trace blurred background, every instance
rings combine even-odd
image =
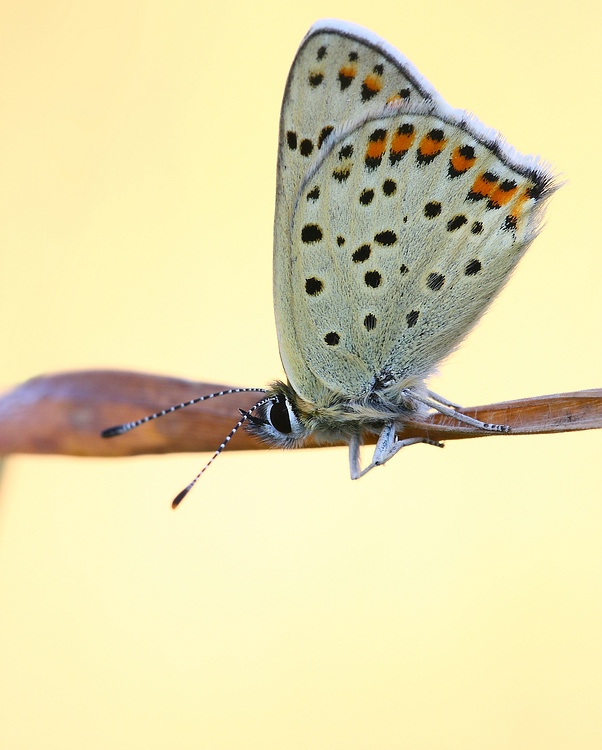
[[[345,449],[224,454],[175,514],[169,502],[206,462],[205,454],[108,460],[17,456],[5,462],[0,499],[0,747],[12,750],[89,748],[359,749],[598,748],[602,745],[602,578],[601,433],[452,441],[442,452],[418,445],[358,482],[350,482]],[[510,0],[503,5],[465,0],[419,4],[344,2],[249,2],[33,1],[0,5],[0,386],[4,389],[40,373],[90,368],[124,368],[246,386],[261,386],[282,374],[272,313],[271,248],[279,106],[289,66],[308,27],[319,17],[339,17],[367,26],[404,52],[452,105],[469,109],[519,150],[543,155],[567,183],[550,202],[546,227],[489,313],[431,381],[431,388],[465,405],[602,386],[600,343],[600,190],[600,7],[586,0],[569,3]]]

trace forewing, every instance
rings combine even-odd
[[[296,336],[292,310],[292,297],[299,289],[292,286],[292,243],[291,230],[294,207],[304,179],[321,157],[329,136],[335,129],[365,113],[381,110],[389,100],[400,100],[419,103],[439,97],[406,59],[385,42],[360,27],[336,21],[322,21],[312,28],[301,45],[290,71],[282,104],[279,144],[274,249],[274,301],[280,351],[286,373],[296,390],[314,396],[317,386],[300,351]]]
[[[275,298],[281,357],[294,390],[312,402],[320,401],[321,393],[360,398],[380,384],[422,379],[464,336],[501,288],[537,231],[541,208],[551,189],[551,176],[535,159],[514,154],[496,135],[463,113],[449,108],[401,58],[385,57],[371,38],[361,43],[332,30],[309,36],[293,66],[282,113],[275,247]],[[379,101],[361,103],[367,77],[386,58],[390,86]],[[344,93],[339,90],[341,70],[356,47],[368,61]],[[302,159],[298,132],[314,134],[315,147],[306,163]],[[325,47],[328,66],[316,73],[312,67]],[[408,98],[401,93],[409,80],[418,81]],[[295,150],[287,140],[294,123],[297,138]],[[320,140],[325,123],[335,131]]]

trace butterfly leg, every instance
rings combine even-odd
[[[510,432],[510,427],[506,425],[493,424],[480,421],[458,411],[454,408],[449,408],[451,403],[444,399],[429,391],[430,398],[426,398],[413,391],[408,390],[407,395],[411,398],[416,400],[446,416],[451,417],[460,422],[487,432],[495,432],[506,433]]]
[[[428,390],[427,392],[430,399],[444,405],[445,406],[450,407],[454,409],[460,409],[461,405],[451,401],[447,399],[432,391]]]
[[[360,443],[359,436],[354,436],[349,443],[350,473],[352,480],[358,479],[363,476],[376,466],[382,465],[392,458],[398,451],[405,447],[418,443],[426,443],[440,447],[444,446],[440,443],[423,438],[409,438],[402,440],[396,439],[396,427],[394,422],[390,422],[383,429],[377,441],[375,449],[371,463],[365,469],[361,470],[360,449]]]

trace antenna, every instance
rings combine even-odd
[[[267,389],[259,388],[234,388],[213,393],[200,397],[195,398],[170,407],[137,420],[129,422],[106,429],[100,433],[102,438],[108,438],[123,434],[141,425],[178,410],[213,398],[236,393],[253,392],[258,392],[265,393]]]
[[[184,402],[170,407],[142,418],[106,429],[101,432],[101,437],[108,438],[123,434],[148,422],[176,411],[203,401],[230,394],[251,392],[266,393],[266,388],[234,388],[213,393]],[[171,503],[174,510],[193,487],[202,475],[224,449],[235,434],[245,421],[256,419],[251,413],[273,399],[271,397],[261,399],[247,411],[239,410],[242,416],[222,442],[212,457],[187,487],[178,494]]]
[[[236,424],[225,438],[208,462],[189,484],[176,496],[172,502],[172,509],[176,509],[183,499],[194,486],[201,476],[225,448],[234,435],[246,420],[254,418],[251,413],[253,411],[274,399],[270,398],[265,398],[256,403],[249,411],[244,411],[239,409],[242,417]]]

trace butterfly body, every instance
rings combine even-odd
[[[321,21],[311,29],[299,49],[289,75],[281,113],[274,241],[274,299],[279,348],[288,383],[275,383],[248,425],[261,438],[286,447],[296,446],[311,434],[319,440],[349,442],[352,477],[360,476],[358,448],[363,431],[381,435],[371,467],[383,463],[398,451],[395,428],[433,408],[454,415],[453,405],[429,392],[424,381],[442,359],[458,345],[498,293],[538,231],[543,204],[553,188],[551,173],[534,157],[522,157],[470,115],[450,107],[402,55],[372,33],[341,21]],[[504,429],[482,424],[482,429]]]

